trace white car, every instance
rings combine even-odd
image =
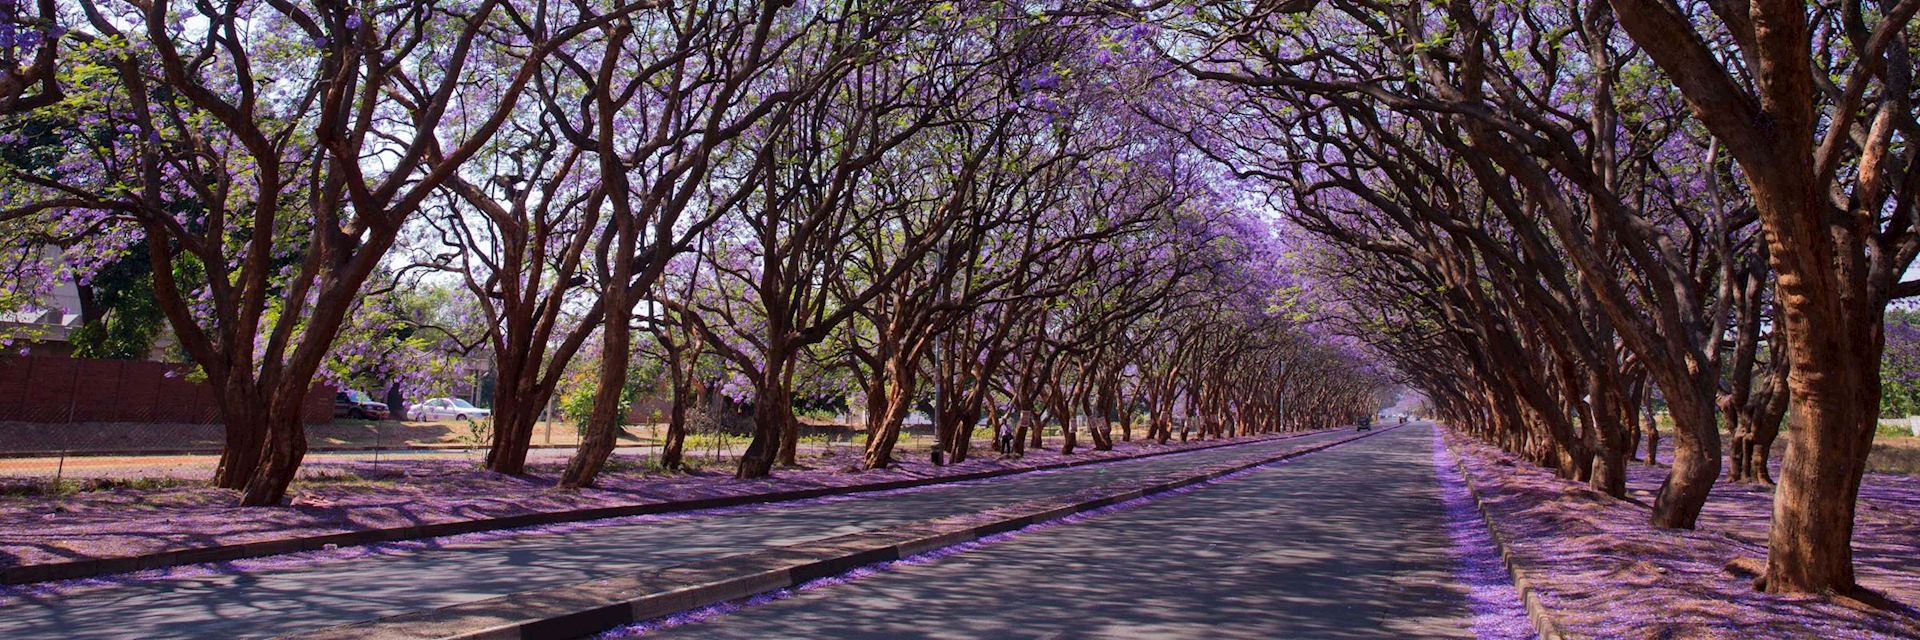
[[[490,417],[490,410],[476,407],[464,400],[457,398],[434,398],[409,408],[410,417],[417,420],[429,421],[436,420],[474,420]]]

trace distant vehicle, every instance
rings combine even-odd
[[[1372,430],[1372,416],[1361,417],[1357,430],[1362,431]]]
[[[389,416],[389,408],[386,404],[375,401],[365,393],[353,390],[341,390],[336,395],[334,417],[339,418],[383,420]]]
[[[490,410],[476,407],[468,402],[458,398],[433,398],[412,407],[410,413],[415,420],[466,420],[470,421],[490,417]]]

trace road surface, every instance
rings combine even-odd
[[[644,634],[664,638],[828,638],[851,639],[947,638],[1249,638],[1473,638],[1473,615],[1466,590],[1455,582],[1448,522],[1432,466],[1430,427],[1419,424],[1228,479],[1189,493],[1162,497],[1134,508],[1031,531],[924,564],[909,564],[843,584],[823,586],[697,622]]]
[[[1156,473],[1208,462],[1261,458],[1309,442],[1351,437],[1345,431],[1041,473],[1022,474],[985,481],[819,503],[805,503],[740,512],[661,519],[499,540],[454,543],[439,547],[348,560],[316,561],[291,567],[143,581],[28,598],[0,606],[0,638],[245,638],[266,637],[616,575],[648,568],[665,567],[941,516],[975,512],[1013,502],[1060,494],[1135,474]]]

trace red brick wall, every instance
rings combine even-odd
[[[101,360],[40,356],[0,356],[0,420],[46,423],[90,422],[212,423],[219,419],[214,390],[206,384],[188,381],[187,374],[193,366],[143,361]],[[332,420],[334,390],[326,385],[317,385],[304,401],[303,422],[322,423]]]

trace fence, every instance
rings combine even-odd
[[[213,424],[219,420],[216,391],[206,384],[189,380],[190,365],[138,361],[102,360],[38,356],[0,356],[0,421],[36,423],[156,423]],[[332,389],[317,385],[307,396],[302,419],[309,424],[332,420]]]
[[[0,478],[43,475],[54,477],[92,472],[104,475],[131,474],[178,461],[165,456],[218,453],[224,442],[224,429],[220,423],[216,391],[207,384],[190,380],[191,366],[156,362],[81,359],[50,356],[0,356]],[[309,423],[326,423],[333,418],[333,390],[323,386],[312,389],[303,406],[303,419]],[[67,459],[78,456],[90,457],[84,461]]]
[[[210,477],[225,440],[213,387],[189,380],[189,366],[162,363],[0,355],[0,494],[42,492],[76,482],[129,482],[158,478],[200,480]],[[486,450],[491,420],[333,420],[333,390],[319,386],[306,400],[308,455],[303,470],[323,475],[365,463],[442,471],[472,468]],[[689,408],[687,456],[729,460],[745,449],[753,427],[748,406],[717,402]],[[616,452],[637,462],[659,454],[670,402],[653,393],[634,403]],[[535,425],[529,462],[553,466],[565,461],[579,441],[577,418],[550,415]],[[864,432],[855,416],[801,423],[801,449],[814,451],[857,446]],[[908,439],[929,440],[932,425],[908,424],[904,430]]]

